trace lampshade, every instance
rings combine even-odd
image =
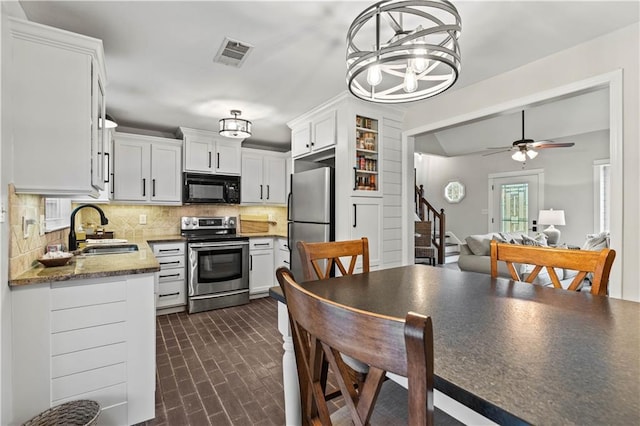
[[[544,225],[558,225],[565,226],[565,219],[564,210],[556,210],[551,209],[547,210],[539,210],[538,223]]]
[[[446,0],[417,1],[413,0],[383,0],[369,7],[356,17],[347,32],[347,84],[351,93],[358,98],[373,102],[394,104],[425,99],[445,91],[457,81],[461,67],[460,47],[458,41],[461,30],[461,21],[459,13],[453,4]]]
[[[525,151],[520,150],[518,151],[517,151],[512,155],[512,159],[516,161],[522,162],[526,161],[526,156],[524,152]]]
[[[232,138],[247,138],[251,136],[251,128],[252,124],[250,121],[238,118],[239,115],[241,115],[241,111],[237,110],[231,110],[230,113],[235,117],[220,119],[219,122],[219,133],[220,135]]]

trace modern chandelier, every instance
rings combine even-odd
[[[219,134],[226,137],[235,138],[246,138],[250,137],[252,133],[251,130],[252,125],[251,121],[238,118],[241,114],[241,110],[231,110],[230,113],[234,118],[225,118],[219,120]]]
[[[461,67],[460,47],[458,41],[461,31],[461,18],[455,6],[447,0],[383,0],[364,10],[352,23],[347,33],[347,84],[351,93],[358,98],[372,102],[393,104],[421,100],[434,96],[445,91],[457,81]]]

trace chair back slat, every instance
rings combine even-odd
[[[358,240],[327,242],[315,242],[311,243],[299,241],[297,245],[301,260],[304,278],[305,281],[320,279],[325,279],[330,277],[334,264],[342,275],[351,275],[354,273],[358,258],[362,257],[362,272],[369,272],[369,257],[368,240],[366,237]],[[340,258],[349,257],[348,269],[344,264]],[[326,262],[324,269],[321,265]]]
[[[431,319],[414,313],[408,313],[405,321],[341,305],[319,297],[305,290],[296,282],[288,269],[278,268],[276,275],[285,295],[289,314],[296,356],[303,409],[303,424],[314,424],[331,425],[326,406],[326,381],[321,380],[327,363],[334,372],[341,392],[354,424],[359,425],[369,424],[377,399],[387,371],[408,377],[408,408],[410,425],[433,425],[433,335]],[[343,355],[356,358],[368,364],[370,368],[362,388],[358,392],[350,379]]]
[[[514,280],[521,280],[515,268],[514,263],[535,265],[534,269],[525,281],[532,283],[544,266],[555,288],[563,288],[554,268],[560,268],[579,271],[569,286],[568,290],[577,290],[587,274],[591,273],[591,293],[598,295],[607,295],[610,271],[616,254],[614,250],[606,248],[600,251],[575,250],[501,243],[494,240],[491,243],[491,277],[498,277],[497,261],[505,261]]]

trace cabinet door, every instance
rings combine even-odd
[[[101,77],[96,71],[95,67],[92,67],[92,81],[93,79],[92,103],[92,174],[91,178],[92,186],[101,191],[105,189],[105,183],[106,179],[105,172],[105,146],[107,143],[107,132],[105,126],[105,97],[104,84]]]
[[[242,158],[241,191],[241,203],[262,203],[265,195],[265,189],[263,183],[263,159],[257,155],[244,154]]]
[[[185,171],[206,172],[213,172],[213,147],[214,143],[211,138],[200,136],[189,135],[184,138]]]
[[[311,123],[306,123],[296,128],[292,129],[291,146],[292,153],[292,157],[294,157],[305,154],[310,152],[311,146]]]
[[[130,141],[116,138],[114,142],[113,164],[114,170],[113,184],[114,186],[114,200],[129,201],[146,201],[149,197],[150,157],[150,144],[146,142],[134,141]]]
[[[267,250],[258,250],[250,252],[250,295],[254,295],[258,293],[267,293],[270,287],[274,286],[274,272],[273,268],[274,262],[274,258],[273,249]]]
[[[336,120],[337,111],[333,110],[319,116],[313,120],[312,150],[318,150],[336,144],[337,135]]]
[[[165,202],[172,201],[181,202],[181,147],[172,145],[152,144],[151,149],[151,200]]]
[[[381,245],[382,224],[383,215],[382,200],[378,198],[351,197],[351,232],[350,239],[358,239],[367,236],[369,245],[370,265],[372,266],[380,264],[380,258],[382,251]]]
[[[241,143],[237,140],[217,140],[216,143],[215,168],[215,173],[234,175],[240,175],[241,171]]]
[[[267,204],[286,204],[286,159],[281,157],[272,157],[266,156],[264,159],[264,182],[265,188],[264,199]]]

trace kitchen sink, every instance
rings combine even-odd
[[[119,244],[117,245],[98,245],[85,247],[81,252],[82,255],[91,255],[114,254],[135,252],[139,250],[137,244]]]

